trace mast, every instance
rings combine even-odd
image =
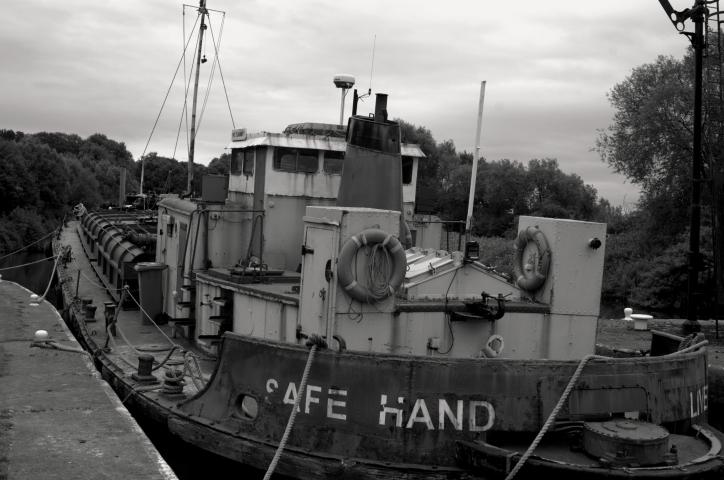
[[[206,30],[205,18],[208,13],[206,6],[206,0],[199,0],[199,12],[201,16],[200,25],[198,48],[196,60],[196,67],[192,107],[191,125],[190,134],[190,142],[188,156],[187,194],[191,195],[192,191],[193,170],[196,128],[196,116],[198,89],[200,70],[200,66],[202,62],[202,48],[204,31]]]
[[[471,230],[473,213],[474,199],[476,184],[478,161],[480,157],[480,141],[482,125],[482,119],[484,99],[485,93],[486,81],[481,81],[478,115],[475,142],[475,151],[473,156],[473,160],[471,176],[471,181],[468,204],[468,208],[466,222],[466,236],[469,236]]]

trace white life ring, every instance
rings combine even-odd
[[[538,227],[530,226],[518,232],[519,234],[514,243],[514,259],[513,264],[517,285],[522,289],[529,292],[534,292],[541,288],[547,277],[550,266],[551,256],[551,252],[546,239],[542,231]],[[538,253],[538,258],[535,265],[524,265],[523,255],[526,247],[530,242],[535,243]]]
[[[396,237],[378,229],[366,229],[348,240],[343,246],[339,254],[337,270],[338,274],[338,282],[350,297],[360,302],[375,303],[395,293],[398,288],[402,285],[405,275],[407,263],[404,248]],[[391,273],[386,288],[384,292],[372,292],[366,287],[358,283],[353,271],[356,260],[356,255],[359,249],[364,246],[373,246],[377,244],[383,246],[391,257],[392,261]]]
[[[504,348],[504,340],[502,336],[498,334],[494,334],[489,337],[481,351],[482,356],[489,358],[496,358],[503,352]]]

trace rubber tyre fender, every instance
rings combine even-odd
[[[374,303],[394,294],[404,281],[407,264],[405,251],[402,245],[396,237],[379,229],[367,229],[349,238],[340,251],[337,269],[338,282],[348,295],[359,302]],[[368,288],[358,283],[353,273],[353,268],[358,250],[364,246],[371,246],[376,244],[381,244],[391,256],[392,262],[392,271],[388,284],[388,288],[384,295],[373,295]]]
[[[519,234],[514,243],[514,258],[513,265],[517,284],[519,288],[529,292],[534,292],[541,288],[546,281],[550,266],[551,256],[551,252],[547,241],[542,231],[538,227],[530,226],[518,232]],[[530,242],[534,242],[538,251],[540,269],[534,269],[532,274],[525,271],[523,263],[523,255],[526,247]]]

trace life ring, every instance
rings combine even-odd
[[[394,294],[401,285],[404,279],[407,265],[405,251],[398,239],[394,236],[378,229],[367,229],[347,240],[339,253],[337,270],[339,283],[349,296],[360,302],[374,303]],[[392,263],[391,273],[384,292],[372,292],[366,287],[358,283],[353,271],[356,260],[356,255],[359,249],[364,246],[373,246],[378,244],[385,248],[391,257]]]
[[[541,288],[547,277],[550,266],[551,252],[546,239],[542,231],[538,227],[530,226],[518,232],[520,233],[514,243],[514,260],[513,264],[517,285],[522,289],[529,292],[534,292]],[[535,265],[524,265],[524,260],[523,258],[526,247],[530,242],[534,242],[538,251],[538,255],[536,260]]]
[[[487,358],[497,358],[503,352],[504,348],[504,340],[502,336],[498,334],[494,334],[489,337],[481,351],[481,355]]]

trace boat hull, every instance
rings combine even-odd
[[[444,359],[321,350],[314,356],[306,390],[300,394],[299,383],[309,352],[308,348],[226,333],[223,341],[219,365],[205,389],[178,407],[182,415],[169,420],[170,429],[191,443],[213,445],[220,454],[264,463],[281,439],[294,400],[299,394],[300,406],[285,454],[289,475],[303,471],[321,475],[336,475],[339,471],[370,469],[370,478],[379,478],[384,468],[394,471],[417,471],[428,479],[435,472],[445,477],[466,474],[461,467],[460,444],[483,441],[500,433],[535,433],[542,425],[577,366],[577,362],[491,359]],[[700,398],[706,391],[706,354],[702,351],[672,357],[620,359],[592,362],[586,369],[559,420],[573,420],[588,416],[635,411],[650,421],[682,431],[703,420],[707,405]],[[245,398],[253,398],[254,416],[244,412]]]

